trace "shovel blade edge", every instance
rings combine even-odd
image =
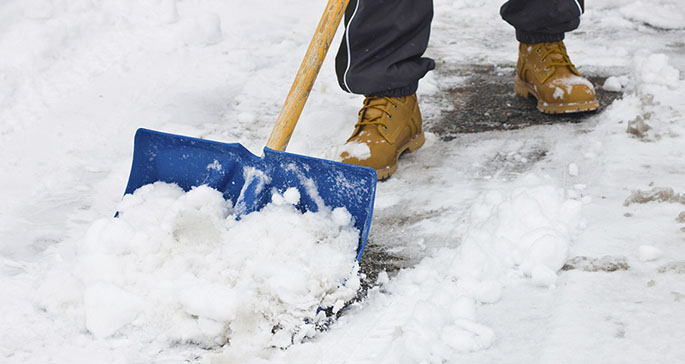
[[[136,132],[132,165],[125,194],[132,193],[141,186],[159,181],[176,184],[187,191],[197,186],[206,185],[222,192],[225,199],[230,200],[239,214],[246,214],[260,209],[271,201],[273,192],[283,193],[289,188],[297,188],[301,196],[297,208],[303,212],[310,211],[315,212],[323,208],[344,207],[352,215],[355,227],[361,232],[357,253],[357,261],[361,258],[368,236],[372,218],[377,179],[374,169],[264,148],[264,157],[256,156],[239,143],[226,143],[165,133],[141,128]]]

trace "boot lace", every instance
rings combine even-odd
[[[581,76],[571,61],[567,53],[565,45],[561,42],[548,42],[542,43],[536,48],[536,53],[542,53],[541,60],[544,64],[548,58],[550,61],[547,65],[544,70],[548,72],[551,68],[555,71],[557,66],[562,67],[569,67],[571,72],[579,76]],[[544,78],[542,82],[546,82],[555,72],[552,72]],[[550,57],[553,55],[559,55],[562,57]]]
[[[387,108],[390,107],[397,109],[397,103],[389,97],[382,97],[387,102],[383,103],[377,103],[371,104],[372,101],[379,99],[378,97],[369,96],[364,101],[364,106],[360,109],[358,122],[354,125],[357,130],[356,135],[364,126],[371,125],[380,126],[379,132],[386,141],[392,144],[385,132],[388,128],[387,124],[384,122],[382,117],[384,114],[388,116],[388,119],[392,119],[392,115]],[[373,116],[369,116],[367,111],[372,109],[380,111],[380,113]]]

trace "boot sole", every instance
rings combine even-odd
[[[377,175],[377,179],[380,181],[384,180],[388,178],[397,170],[398,166],[398,162],[401,155],[406,151],[413,152],[419,149],[425,142],[425,137],[423,131],[415,136],[397,150],[399,151],[395,154],[394,163],[382,169],[376,169]]]
[[[516,93],[525,98],[528,98],[530,94],[537,99],[537,109],[542,112],[548,114],[571,113],[587,112],[599,109],[599,101],[597,100],[573,103],[550,104],[543,101],[533,87],[532,87],[527,83],[517,77],[516,76],[514,84],[514,89]]]

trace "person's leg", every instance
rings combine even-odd
[[[420,79],[436,66],[432,59],[422,57],[428,43],[433,12],[433,0],[352,0],[348,6],[345,19],[346,31],[336,58],[336,70],[340,85],[345,91],[366,96],[353,132],[340,156],[343,162],[371,167],[377,171],[379,180],[387,178],[396,170],[399,157],[403,152],[417,150],[424,142],[421,117],[415,93]]]
[[[419,79],[436,66],[432,59],[422,57],[428,43],[433,12],[433,0],[351,0],[346,12],[345,21],[346,27],[344,36],[336,58],[336,70],[340,85],[345,91],[366,96],[379,96],[400,97],[414,94],[418,86]]]
[[[584,10],[584,0],[509,0],[500,8],[501,17],[515,28],[517,40],[522,43],[534,44],[538,43],[560,41],[564,39],[564,33],[574,30],[579,26],[581,16]]]
[[[526,98],[531,93],[538,101],[538,110],[547,113],[564,113],[596,110],[599,106],[592,84],[579,73],[568,57],[563,40],[566,32],[576,29],[580,23],[580,18],[584,10],[584,0],[509,0],[500,9],[501,17],[516,29],[516,38],[520,42],[515,83],[515,91]]]

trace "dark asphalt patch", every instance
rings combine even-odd
[[[516,94],[513,89],[513,82],[515,74],[515,65],[464,65],[452,69],[438,71],[438,76],[449,79],[456,78],[464,81],[452,86],[448,86],[437,96],[439,104],[445,106],[444,110],[437,118],[426,121],[425,129],[437,135],[443,140],[448,141],[454,139],[457,134],[482,132],[496,130],[513,130],[535,125],[548,125],[562,123],[579,123],[600,112],[623,94],[619,92],[608,92],[601,88],[607,77],[595,75],[586,75],[595,87],[600,104],[600,109],[592,112],[569,114],[543,114],[536,109],[536,100],[532,96],[526,99]]]

